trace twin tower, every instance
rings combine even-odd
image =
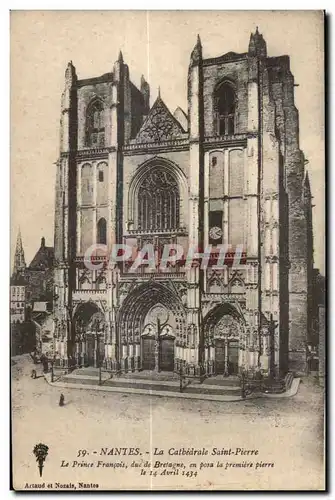
[[[266,375],[281,376],[289,370],[305,372],[306,349],[310,328],[309,310],[313,261],[311,194],[304,156],[299,147],[298,112],[294,103],[294,81],[288,56],[268,57],[265,39],[257,30],[250,37],[248,51],[244,53],[227,52],[222,56],[204,59],[199,36],[191,55],[186,78],[188,109],[169,111],[160,94],[150,108],[150,87],[143,77],[139,89],[133,84],[121,53],[110,73],[80,81],[72,62],[67,65],[61,108],[60,155],[57,166],[55,224],[55,354],[60,365],[102,365],[107,369],[124,371],[184,369],[189,376],[227,374],[260,370]],[[190,246],[201,249],[229,245],[231,249],[242,246],[246,255],[245,263],[237,267],[185,269],[181,263],[163,271],[142,266],[134,275],[125,262],[113,269],[107,266],[108,254],[115,243],[141,248],[150,243],[158,253],[165,244],[181,244],[186,254]],[[106,255],[93,254],[91,269],[86,266],[84,255],[96,244],[105,245]]]

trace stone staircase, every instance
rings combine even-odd
[[[227,396],[238,400],[242,396],[238,378],[214,379],[207,379],[202,383],[197,379],[188,379],[183,382],[182,389],[180,391],[180,380],[178,375],[173,373],[155,373],[145,372],[126,374],[122,374],[122,376],[111,375],[102,371],[101,376],[101,382],[100,386],[107,388],[134,389],[138,391],[147,391],[151,393],[160,392],[176,393],[200,395]],[[61,377],[61,381],[72,384],[98,385],[99,377],[98,369],[79,369]]]
[[[99,384],[99,370],[91,367],[86,368],[79,368],[67,373],[63,370],[55,370],[52,382],[50,373],[44,375],[47,381],[58,387],[94,390],[127,394],[182,398],[228,402],[236,402],[242,400],[241,386],[239,377],[225,377],[221,375],[209,377],[202,381],[197,378],[184,378],[181,386],[179,374],[170,372],[157,372],[145,371],[133,373],[112,374],[103,370],[101,372],[101,380]],[[264,397],[275,398],[290,397],[298,391],[299,379],[294,379],[293,374],[289,373],[285,378],[278,380],[271,380],[253,381],[249,386],[253,389],[245,394],[247,399]]]
[[[279,394],[283,393],[287,391],[291,388],[294,377],[290,371],[284,378],[274,380],[272,379],[265,379],[261,382],[260,387],[260,392],[267,394]]]

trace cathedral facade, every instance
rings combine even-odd
[[[62,366],[102,366],[111,371],[184,371],[188,376],[225,375],[261,370],[263,374],[279,376],[291,371],[304,372],[306,367],[306,348],[310,325],[309,312],[313,258],[312,249],[311,198],[305,158],[299,146],[298,112],[294,103],[294,81],[288,56],[268,57],[264,37],[257,31],[251,34],[247,53],[229,52],[219,57],[204,59],[199,37],[191,54],[187,78],[188,110],[169,111],[160,93],[150,108],[150,86],[142,77],[139,89],[133,84],[121,53],[110,73],[80,81],[72,62],[67,65],[61,108],[60,156],[57,165],[55,223],[54,325],[54,339],[57,362]],[[115,244],[125,244],[138,249],[151,244],[158,254],[166,244],[181,245],[186,253],[190,247],[200,249],[228,244],[232,251],[242,246],[245,257],[240,266],[228,265],[218,269],[213,266],[187,268],[180,262],[163,270],[144,265],[131,273],[127,261],[110,267],[108,256]],[[92,266],[86,266],[85,256],[95,244],[107,251],[91,253]]]

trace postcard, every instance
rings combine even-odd
[[[12,488],[18,491],[177,491],[200,490],[245,491],[325,491],[324,403],[325,399],[325,226],[324,11],[37,11],[11,11],[11,241],[10,298],[12,464]]]

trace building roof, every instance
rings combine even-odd
[[[37,313],[39,312],[33,312],[32,317],[33,322],[39,326],[40,327],[42,327],[48,324],[49,321],[50,323],[51,327],[53,323],[53,319],[52,314],[43,312]]]
[[[33,311],[34,312],[47,312],[47,302],[34,302]]]
[[[178,106],[173,114],[174,118],[178,121],[184,130],[186,133],[188,129],[188,118],[185,112],[179,107]]]
[[[54,248],[52,247],[45,246],[45,239],[43,236],[41,240],[41,245],[39,249],[35,255],[29,266],[29,270],[45,270],[53,267],[54,253]]]

